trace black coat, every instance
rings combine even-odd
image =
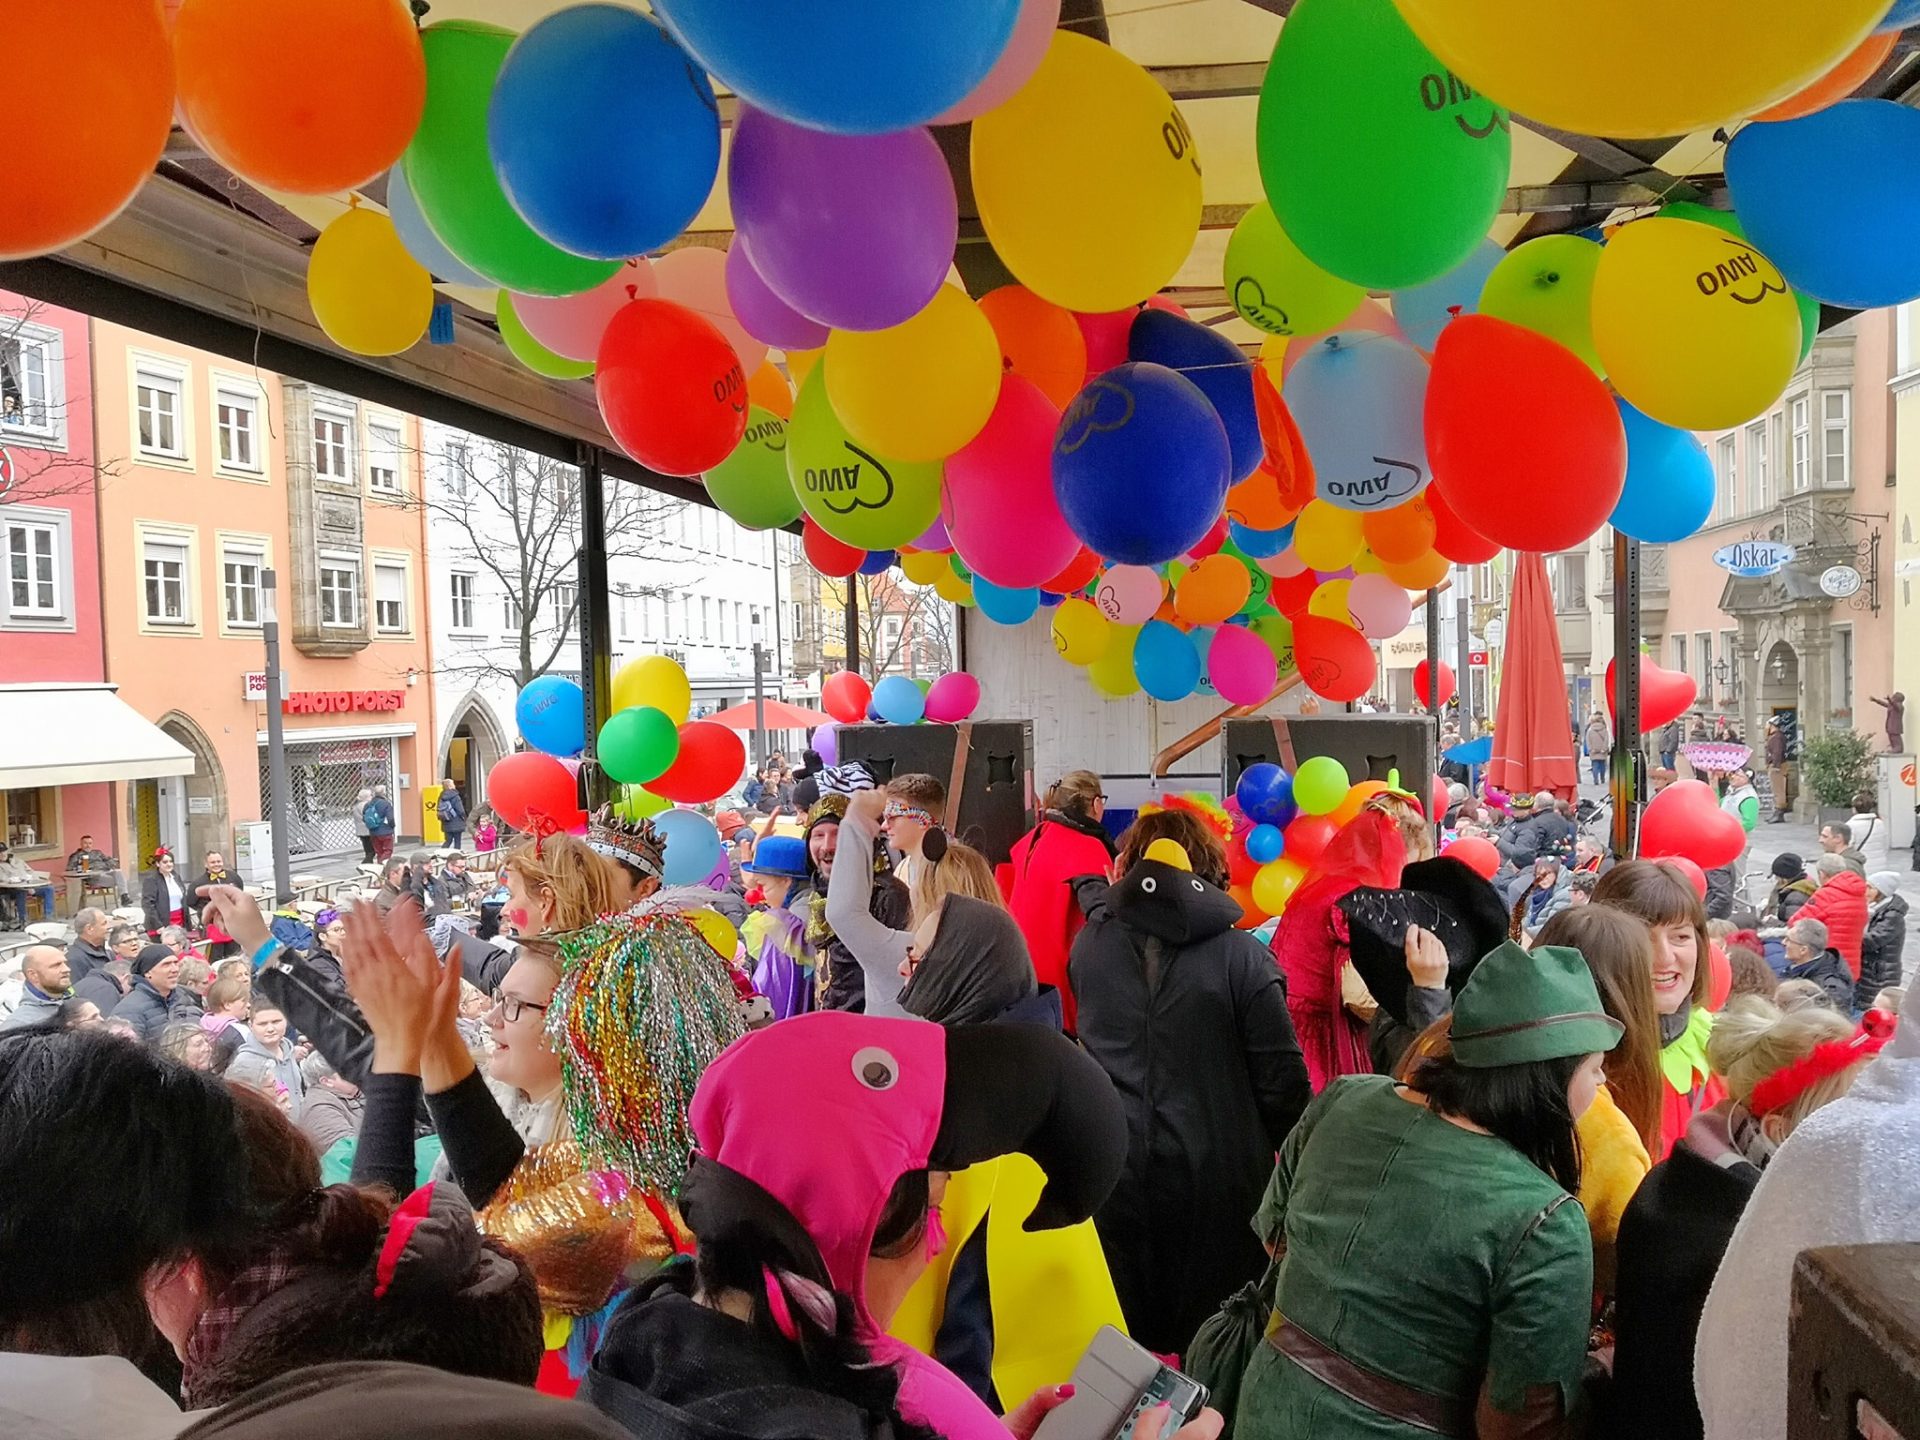
[[[1833,1004],[1843,1015],[1850,1014],[1854,1005],[1855,984],[1850,968],[1836,949],[1829,947],[1823,952],[1798,965],[1789,965],[1781,974],[1781,980],[1810,979],[1820,984]]]
[[[165,879],[158,870],[148,869],[141,876],[141,901],[144,914],[144,927],[151,935],[171,923],[169,899]],[[183,921],[192,922],[194,902],[186,879],[176,870],[174,878],[181,888]]]
[[[1900,984],[1909,905],[1905,897],[1896,894],[1871,907],[1861,950],[1861,972],[1853,1001],[1855,1008],[1863,1010],[1870,1007],[1882,989]]]
[[[92,972],[108,963],[114,958],[110,950],[103,946],[95,947],[76,937],[67,947],[66,956],[69,964],[71,982],[75,987]]]
[[[1069,965],[1082,1044],[1112,1078],[1128,1116],[1129,1154],[1121,1180],[1094,1218],[1132,1336],[1152,1351],[1183,1352],[1199,1327],[1227,1297],[1262,1274],[1268,1258],[1249,1225],[1273,1169],[1275,1153],[1311,1098],[1309,1078],[1286,1006],[1283,976],[1258,940],[1231,927],[1241,911],[1228,896],[1182,871],[1152,861],[1139,863],[1114,887],[1090,878],[1078,883],[1087,923],[1073,945]]]
[[[74,997],[93,1001],[103,1018],[111,1018],[124,996],[112,973],[102,967],[95,967],[83,978],[75,982],[73,989]]]
[[[1575,834],[1574,825],[1554,809],[1530,816],[1504,828],[1497,837],[1495,842],[1501,856],[1524,870],[1542,855],[1554,855],[1570,850]]]
[[[141,1039],[150,1042],[156,1041],[167,1024],[179,1021],[198,1020],[203,1013],[195,996],[183,986],[178,985],[164,998],[145,977],[135,978],[132,987],[111,1010],[111,1018],[127,1020],[134,1026]]]

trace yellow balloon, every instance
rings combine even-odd
[[[952,574],[949,556],[945,553],[929,551],[901,552],[898,563],[908,580],[921,585],[935,585],[941,574]]]
[[[1283,363],[1290,337],[1275,334],[1264,337],[1258,352],[1257,361],[1278,392],[1282,388],[1283,374]]]
[[[1310,597],[1308,608],[1309,614],[1334,620],[1347,625],[1354,625],[1348,602],[1348,597],[1352,582],[1345,579],[1333,579],[1319,584]]]
[[[993,328],[976,304],[959,288],[943,285],[923,310],[899,324],[880,331],[832,331],[826,349],[830,363],[825,370],[828,399],[852,438],[888,457],[908,461],[938,461],[958,451],[979,433],[994,409],[1002,379],[1001,348]]]
[[[1110,627],[1108,647],[1105,653],[1086,667],[1087,678],[1094,688],[1109,698],[1123,698],[1139,692],[1140,686],[1133,664],[1134,643],[1140,627],[1133,625],[1116,625]]]
[[[1680,429],[1711,431],[1737,426],[1764,412],[1778,398],[1798,363],[1801,334],[1799,311],[1788,285],[1769,259],[1748,242],[1715,227],[1688,220],[1655,217],[1626,224],[1607,241],[1594,278],[1592,319],[1595,349],[1619,395],[1648,416]]]
[[[1170,280],[1192,251],[1203,209],[1200,163],[1191,129],[1165,89],[1122,51],[1070,30],[1057,31],[1037,72],[1010,99],[973,121],[970,170],[981,220],[994,249],[1023,284],[1047,300],[1079,312],[1112,312],[1144,300]]]
[[[1863,40],[1889,8],[1885,0],[1748,0],[1736,7],[1657,0],[1575,0],[1544,8],[1537,0],[1393,0],[1411,28],[1459,78],[1516,112],[1552,126],[1589,135],[1643,139],[1671,137],[1729,122],[1783,99],[1828,70]],[[1648,64],[1649,56],[1685,57],[1685,63]]]
[[[684,912],[686,917],[719,956],[730,963],[734,959],[740,939],[738,931],[727,918],[716,911],[702,908]]]
[[[1099,661],[1108,651],[1112,637],[1112,626],[1096,605],[1084,599],[1068,597],[1056,608],[1052,628],[1053,641],[1059,654],[1071,664],[1086,666]]]
[[[1304,878],[1306,869],[1297,861],[1284,856],[1261,866],[1255,873],[1251,887],[1252,897],[1256,905],[1270,917],[1281,914]]]
[[[435,298],[431,276],[406,250],[390,217],[368,209],[352,208],[331,222],[316,241],[309,262],[307,284],[311,308],[323,331],[341,348],[360,355],[379,356],[397,354],[413,346],[427,331]]]
[[[1356,574],[1384,573],[1386,565],[1370,548],[1364,548],[1350,563]]]
[[[614,710],[648,706],[661,710],[677,725],[687,722],[691,708],[691,686],[685,671],[679,663],[665,656],[638,656],[624,664],[614,677],[612,700]]]
[[[936,592],[941,598],[953,603],[970,606],[975,603],[970,579],[960,577],[948,564],[933,582]]]
[[[1296,522],[1293,545],[1296,554],[1309,568],[1322,572],[1338,570],[1347,567],[1360,552],[1364,543],[1362,512],[1346,510],[1317,499],[1308,503]]]

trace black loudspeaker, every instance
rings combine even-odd
[[[928,773],[949,787],[947,827],[952,834],[978,846],[994,866],[1009,859],[1012,845],[1030,828],[1035,801],[1033,775],[1033,731],[1031,721],[983,721],[957,725],[842,725],[837,732],[839,761],[863,761],[882,787],[896,774]],[[964,738],[966,747],[959,783],[955,784],[956,745]]]
[[[1400,787],[1419,797],[1424,809],[1429,803],[1437,729],[1431,716],[1343,714],[1306,716],[1258,716],[1227,720],[1222,737],[1223,796],[1232,794],[1243,771],[1256,763],[1276,763],[1291,771],[1301,760],[1326,755],[1342,763],[1351,781],[1385,780],[1397,769]]]

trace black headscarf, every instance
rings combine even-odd
[[[899,996],[900,1004],[911,1014],[946,1026],[995,1021],[1014,1005],[1036,994],[1037,983],[1031,958],[1021,932],[1010,914],[1002,907],[959,894],[951,894],[943,901],[935,937]]]

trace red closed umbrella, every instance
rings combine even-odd
[[[1551,791],[1568,797],[1577,792],[1578,774],[1563,665],[1552,596],[1541,554],[1519,551],[1510,599],[1492,755],[1486,776],[1493,785],[1511,794]]]

